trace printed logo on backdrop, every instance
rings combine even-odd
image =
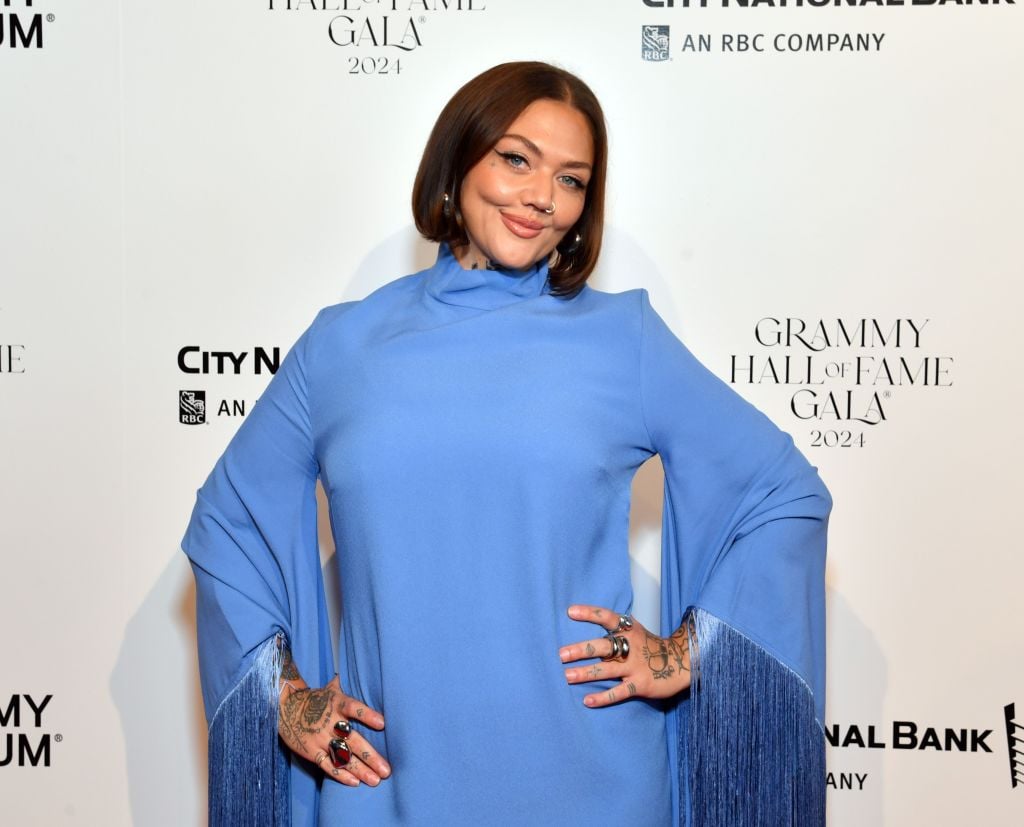
[[[664,61],[669,59],[670,37],[668,25],[643,25],[642,30],[642,58],[647,61]]]
[[[22,374],[26,373],[25,360],[25,344],[5,343],[2,331],[0,329],[0,377],[16,374]],[[4,308],[0,308],[1,313]]]
[[[351,75],[397,75],[401,73],[409,54],[432,42],[437,28],[445,26],[444,19],[453,16],[486,11],[488,0],[267,0],[267,10],[275,13],[300,12],[307,18],[315,17],[320,20],[319,32],[329,45],[342,49],[347,61],[347,73]]]
[[[12,49],[43,49],[45,24],[52,23],[56,18],[53,14],[44,14],[37,9],[33,0],[0,0],[0,47],[8,47]]]
[[[21,344],[8,344],[0,343],[0,376],[4,376],[14,374],[23,374],[26,372],[25,361],[25,346]]]
[[[206,424],[206,398],[204,390],[179,390],[179,422],[187,425]]]
[[[64,737],[59,733],[42,732],[44,712],[54,696],[50,693],[38,699],[28,694],[16,694],[11,696],[5,705],[0,705],[0,770],[11,767],[51,767],[51,747],[54,742],[60,743]]]
[[[1024,787],[1024,723],[1017,721],[1015,713],[1015,704],[1011,703],[1004,707],[1004,715],[1006,731],[1009,768],[1012,788]]]
[[[686,32],[678,41],[680,53],[704,53],[716,51],[723,53],[752,54],[769,52],[784,53],[880,52],[886,35],[882,32],[838,33],[834,31],[801,31],[778,32]],[[933,6],[937,5],[976,6],[1015,5],[1017,0],[641,0],[646,8],[667,9],[686,9],[714,7],[731,8],[787,8],[868,7],[875,9],[892,6]],[[643,60],[653,60],[644,51]]]
[[[280,366],[281,356],[279,347],[270,348],[256,347],[250,351],[206,350],[198,346],[184,346],[177,352],[177,364],[180,372],[191,376],[274,375]],[[207,389],[178,389],[178,422],[187,425],[201,425],[210,423],[210,417],[217,418],[236,419],[245,416],[256,402],[227,395],[230,386],[223,380],[217,378],[218,389],[224,394],[214,406],[207,404]]]
[[[924,349],[935,336],[932,320],[906,318],[814,319],[763,317],[753,327],[752,337],[759,350],[753,353],[731,355],[729,381],[735,385],[775,385],[789,388],[789,413],[797,420],[819,425],[811,431],[813,447],[865,447],[870,429],[886,424],[901,395],[941,392],[953,384],[951,376],[953,356]]]
[[[971,754],[975,756],[986,756],[993,769],[1003,775],[1008,769],[1010,784],[1013,788],[1024,787],[1024,725],[1015,719],[1015,704],[1011,703],[1003,707],[1002,716],[1005,729],[1006,765],[1001,759],[1003,745],[998,743],[1000,737],[994,733],[1003,727],[982,728],[936,727],[909,720],[893,720],[889,728],[873,724],[832,724],[826,727],[826,741],[830,748],[857,750],[868,749]],[[828,772],[827,787],[837,790],[863,790],[869,781],[867,772]]]

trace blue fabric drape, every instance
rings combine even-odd
[[[661,456],[665,473],[662,569],[662,635],[670,635],[681,616],[693,611],[697,620],[694,672],[696,687],[669,710],[667,723],[674,759],[674,794],[680,802],[680,824],[705,825],[815,824],[824,822],[825,773],[824,760],[825,643],[824,565],[832,497],[815,469],[795,446],[792,437],[699,362],[651,306],[643,290],[642,402],[651,445]]]

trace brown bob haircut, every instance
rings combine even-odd
[[[545,62],[505,62],[480,74],[461,87],[443,109],[429,137],[417,172],[412,195],[412,207],[416,227],[425,238],[457,247],[468,243],[458,204],[461,183],[469,171],[493,148],[516,118],[535,100],[552,100],[568,104],[582,113],[590,125],[594,148],[593,168],[587,186],[584,211],[552,255],[549,265],[549,285],[553,295],[574,296],[594,270],[601,249],[607,160],[607,136],[603,112],[592,90],[575,75]],[[444,209],[444,193],[449,193],[451,209]],[[578,232],[581,240],[574,250],[572,245]]]

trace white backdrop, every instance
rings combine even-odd
[[[217,3],[14,0],[0,7],[0,544],[5,658],[0,673],[0,807],[5,824],[202,824],[205,820],[205,734],[196,667],[192,573],[178,546],[197,489],[240,422],[270,377],[254,371],[256,348],[285,352],[322,305],[363,297],[379,284],[433,263],[433,249],[416,238],[408,205],[414,171],[433,120],[457,86],[504,59],[545,59],[578,72],[607,109],[611,144],[607,248],[593,286],[612,291],[647,286],[655,306],[700,358],[793,435],[834,493],[829,550],[829,824],[1024,824],[1024,780],[1015,785],[1007,727],[1024,719],[1024,671],[1017,605],[1024,569],[1015,528],[1024,451],[1012,423],[1024,400],[1016,373],[1024,204],[1022,11],[1013,3],[786,7],[768,4],[544,0],[223,0]],[[656,614],[662,472],[656,458],[639,470],[634,486],[632,547],[638,615],[649,624]],[[183,372],[179,353],[186,368],[202,367],[201,352],[247,353],[240,372]],[[181,391],[206,392],[206,424],[179,422]],[[324,519],[322,555],[329,568],[334,551]],[[828,40],[837,34],[831,51],[788,50]]]

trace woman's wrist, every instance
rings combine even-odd
[[[692,619],[688,615],[682,623],[665,641],[667,650],[675,664],[675,679],[678,686],[677,692],[681,692],[690,687],[692,678],[691,669],[691,641],[696,645],[695,630]]]
[[[295,691],[309,688],[302,677],[293,661],[289,647],[283,647],[282,666],[279,685],[280,695],[282,701]]]

